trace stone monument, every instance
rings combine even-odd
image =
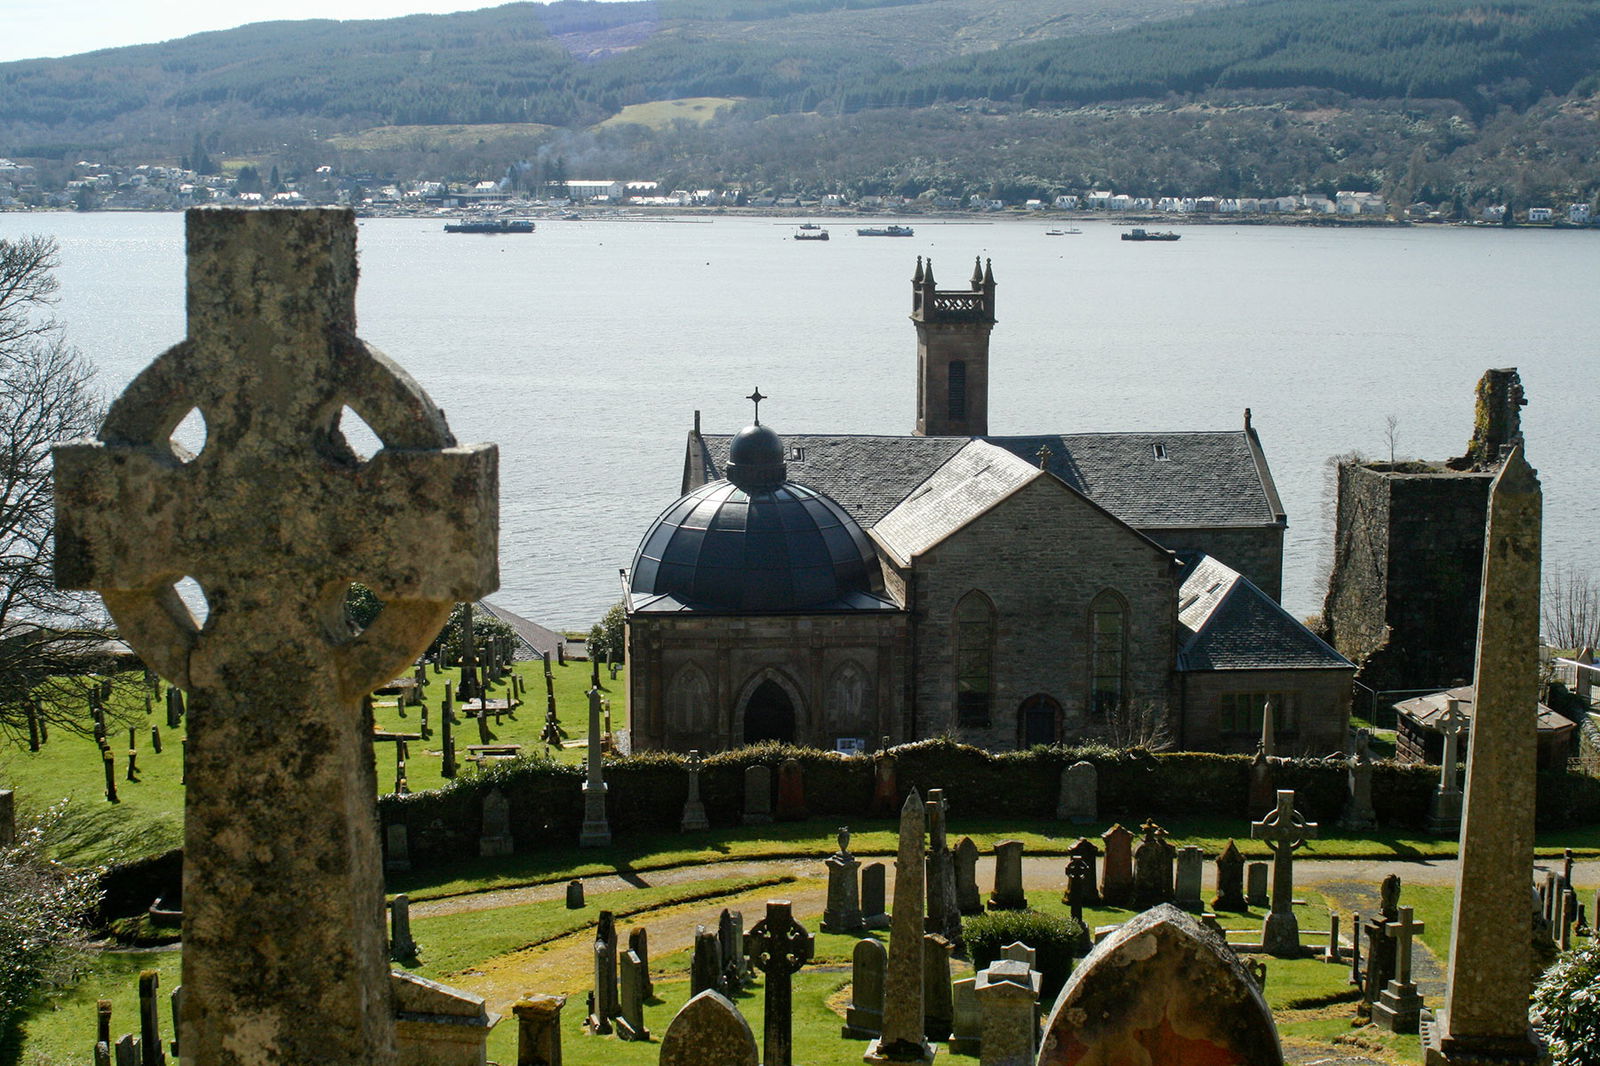
[[[1444,738],[1440,780],[1431,799],[1428,827],[1435,834],[1450,836],[1456,835],[1460,828],[1462,794],[1457,783],[1458,744],[1467,722],[1455,698],[1447,698],[1445,711],[1438,719],[1438,727]]]
[[[751,964],[765,975],[762,1066],[792,1066],[792,977],[814,954],[814,937],[793,919],[791,903],[786,900],[767,901],[765,915],[747,934]]]
[[[680,822],[680,832],[700,831],[709,828],[709,824],[700,793],[700,774],[702,766],[701,753],[697,750],[690,750],[687,762],[687,796]]]
[[[1270,911],[1263,924],[1263,948],[1270,954],[1285,957],[1298,957],[1301,952],[1298,923],[1293,911],[1293,886],[1292,853],[1317,834],[1317,823],[1308,823],[1294,811],[1294,791],[1281,789],[1277,794],[1277,807],[1259,822],[1252,823],[1252,837],[1266,841],[1274,856]]]
[[[611,833],[607,816],[606,799],[608,788],[603,779],[602,760],[602,715],[601,696],[598,688],[591,688],[587,694],[589,701],[589,732],[587,744],[587,776],[582,788],[584,803],[584,821],[580,831],[579,846],[584,847],[606,847],[611,843]]]
[[[893,910],[882,1031],[880,1036],[869,1044],[863,1060],[872,1066],[910,1063],[931,1064],[935,1052],[925,1039],[923,994],[924,806],[920,794],[912,787],[901,810]]]

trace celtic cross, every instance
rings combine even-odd
[[[1271,909],[1274,914],[1292,913],[1292,854],[1317,834],[1317,823],[1308,823],[1294,811],[1295,794],[1293,790],[1278,790],[1276,808],[1260,821],[1252,823],[1252,837],[1265,841],[1274,854],[1274,869],[1271,900]]]
[[[763,1066],[792,1066],[792,1006],[791,979],[813,956],[814,938],[793,917],[790,901],[767,901],[765,915],[745,936],[752,964],[765,975],[763,1053]]]
[[[493,445],[457,446],[441,414],[411,377],[355,336],[356,227],[349,211],[200,211],[187,214],[188,338],[156,358],[111,406],[97,439],[56,448],[57,581],[63,588],[99,590],[125,639],[149,665],[190,695],[185,822],[182,1037],[186,1058],[216,1066],[337,1062],[373,1066],[394,1061],[372,730],[361,697],[415,660],[458,601],[470,601],[497,588],[497,452]],[[386,606],[359,635],[344,619],[344,594],[353,580],[369,586]],[[384,445],[369,461],[353,454],[338,427],[345,406],[357,412]],[[170,435],[192,409],[204,417],[208,439],[198,457],[174,449]],[[210,610],[198,625],[174,588],[186,575],[200,584]]]

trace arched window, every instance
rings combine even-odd
[[[967,594],[957,605],[955,617],[957,720],[959,726],[989,726],[992,694],[993,649],[995,626],[993,604],[981,593],[975,591]]]
[[[955,360],[948,365],[948,416],[953,421],[963,421],[967,416],[967,392],[966,388],[967,370],[965,361]]]
[[[670,684],[667,697],[668,735],[696,735],[708,732],[712,729],[712,714],[709,679],[697,665],[689,664],[679,671]]]
[[[1090,607],[1091,668],[1090,705],[1094,712],[1104,714],[1122,708],[1125,702],[1127,631],[1127,612],[1125,603],[1117,593],[1108,590],[1097,596]]]

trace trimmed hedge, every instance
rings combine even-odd
[[[976,970],[981,970],[1000,957],[1004,947],[1019,941],[1036,951],[1035,967],[1041,974],[1040,1004],[1052,1004],[1072,971],[1074,959],[1086,955],[1090,946],[1090,939],[1084,923],[1069,917],[1028,910],[1024,911],[1001,911],[970,916],[963,919],[962,934]]]

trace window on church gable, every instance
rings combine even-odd
[[[954,421],[965,420],[967,416],[967,391],[966,387],[967,369],[965,361],[957,360],[950,363],[948,369],[948,398],[949,404],[948,417]]]
[[[1090,705],[1096,713],[1105,714],[1121,708],[1125,701],[1125,685],[1127,636],[1126,607],[1120,596],[1110,591],[1099,594],[1091,605],[1091,666],[1092,672]]]
[[[990,722],[992,691],[993,647],[995,631],[994,610],[988,599],[980,593],[973,592],[966,595],[957,606],[955,615],[957,724],[964,727],[986,727]]]
[[[1273,703],[1275,731],[1280,734],[1296,732],[1298,723],[1292,702],[1283,692],[1239,692],[1222,694],[1219,698],[1219,729],[1225,733],[1261,734],[1264,707],[1269,700]]]

